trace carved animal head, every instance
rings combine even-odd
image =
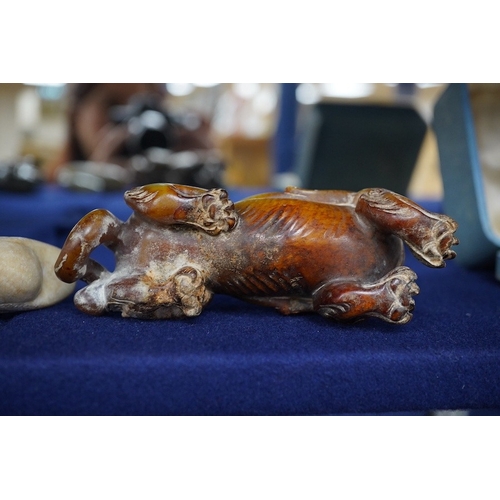
[[[138,214],[158,223],[167,225],[175,223],[179,221],[188,222],[189,216],[187,215],[192,209],[194,199],[200,198],[209,191],[201,188],[165,183],[156,183],[135,188],[126,192],[124,196],[126,203]]]
[[[125,193],[125,199],[128,205],[140,216],[163,226],[178,224],[186,224],[197,227],[210,234],[216,235],[223,231],[230,231],[235,225],[238,219],[234,205],[228,198],[227,192],[222,189],[214,189],[208,190],[202,188],[172,184],[151,184],[130,190]]]

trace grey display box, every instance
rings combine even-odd
[[[437,140],[444,191],[443,210],[460,224],[457,234],[460,241],[457,260],[460,264],[470,268],[494,267],[496,262],[496,276],[500,280],[500,185],[500,86],[484,85],[450,84],[436,103],[434,114],[433,125]]]

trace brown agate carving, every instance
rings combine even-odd
[[[94,210],[81,219],[70,233],[55,265],[55,272],[61,280],[70,283],[80,279],[89,284],[76,293],[74,301],[79,310],[94,315],[116,310],[126,317],[157,319],[199,315],[214,293],[228,294],[255,303],[276,308],[284,314],[315,312],[341,321],[367,316],[375,316],[392,323],[406,323],[411,319],[414,306],[413,296],[419,292],[415,273],[404,264],[403,241],[421,262],[432,267],[444,267],[444,260],[456,257],[451,247],[459,242],[453,237],[458,224],[447,216],[429,212],[401,195],[382,189],[366,189],[357,193],[342,191],[314,191],[289,188],[283,193],[257,195],[233,204],[223,189],[210,190],[174,184],[151,184],[125,192],[125,201],[135,211],[125,223],[106,210]],[[116,256],[116,269],[110,273],[90,257],[91,251],[101,244],[109,247]]]

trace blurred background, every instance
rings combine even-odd
[[[166,83],[164,99],[169,112],[178,115],[194,112],[205,118],[210,126],[210,134],[225,163],[224,184],[228,187],[282,188],[287,185],[302,185],[306,187],[347,188],[334,182],[341,177],[333,172],[332,184],[320,175],[315,182],[311,169],[321,168],[321,162],[335,163],[335,156],[345,156],[344,161],[359,164],[363,177],[362,163],[379,156],[384,159],[367,146],[363,160],[352,160],[351,150],[364,153],[350,138],[384,129],[384,122],[393,121],[393,129],[383,133],[393,135],[403,129],[400,118],[385,115],[387,109],[411,110],[421,123],[413,138],[398,139],[401,144],[409,140],[405,160],[412,164],[407,167],[409,178],[406,194],[415,198],[438,199],[443,195],[436,142],[433,132],[428,126],[432,119],[434,104],[445,88],[444,84],[358,84],[310,83],[286,84],[264,83]],[[0,84],[0,162],[25,157],[31,157],[44,174],[63,148],[67,135],[67,84],[20,83],[16,84]],[[329,134],[339,138],[340,143],[324,153],[321,152],[321,128],[317,123],[328,124],[330,109],[339,118],[337,125],[341,129],[332,129]],[[359,174],[340,164],[339,169],[354,177]],[[355,125],[348,121],[354,110],[360,113]],[[398,166],[391,166],[388,176],[398,170]],[[369,127],[360,131],[359,124]],[[381,110],[383,116],[374,116]],[[311,138],[311,131],[317,134]]]

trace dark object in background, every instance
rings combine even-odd
[[[405,107],[357,104],[320,103],[313,109],[301,146],[296,172],[300,178],[303,187],[311,189],[329,189],[357,191],[369,186],[377,186],[401,193],[406,193],[421,147],[428,126],[414,108]]]
[[[63,187],[78,191],[95,192],[99,192],[121,190],[130,185],[133,178],[131,172],[127,169],[115,164],[98,162],[84,161],[73,162],[63,165],[57,174],[57,183]]]
[[[119,155],[129,159],[128,166],[124,167],[108,163],[99,163],[86,161],[69,163],[63,166],[57,176],[57,183],[71,189],[97,192],[119,190],[134,186],[155,183],[174,183],[206,188],[223,187],[223,176],[225,165],[216,149],[199,149],[174,152],[183,131],[196,129],[201,125],[201,121],[193,112],[175,117],[169,114],[155,96],[147,96],[134,97],[128,105],[112,107],[109,118],[116,124],[126,124],[129,135]]]
[[[190,185],[203,188],[223,187],[223,180],[224,164],[218,152],[214,149],[206,150],[195,150],[175,152],[168,149],[156,148],[151,148],[143,154],[133,157],[131,161],[131,167],[136,186],[160,182]]]
[[[21,159],[13,161],[4,161],[0,162],[0,189],[7,191],[18,192],[31,192],[39,187],[42,182],[42,176],[38,167],[32,157],[26,157]]]
[[[205,188],[223,187],[223,178],[224,164],[218,152],[214,149],[178,150],[181,133],[187,130],[194,132],[201,126],[201,119],[194,113],[186,113],[176,116],[169,114],[155,96],[142,95],[132,98],[129,104],[112,108],[110,112],[111,119],[115,124],[126,123],[129,135],[124,147],[123,155],[131,159],[130,165],[135,185],[141,185],[160,182],[175,183]]]
[[[129,104],[122,106],[116,106],[111,109],[110,114],[110,118],[113,123],[118,124],[126,123],[129,135],[121,154],[129,158],[135,155],[142,154],[150,148],[156,148],[169,149],[175,144],[177,132],[179,125],[167,112],[155,96],[142,96],[133,98]]]
[[[156,148],[150,148],[144,154],[135,156],[131,158],[129,167],[123,167],[115,164],[85,161],[68,163],[62,166],[57,175],[57,183],[63,187],[78,191],[96,192],[117,191],[140,185],[156,183],[172,183],[189,185],[208,189],[218,187],[223,187],[223,174],[225,166],[216,150],[201,150],[174,152],[168,149]]]

